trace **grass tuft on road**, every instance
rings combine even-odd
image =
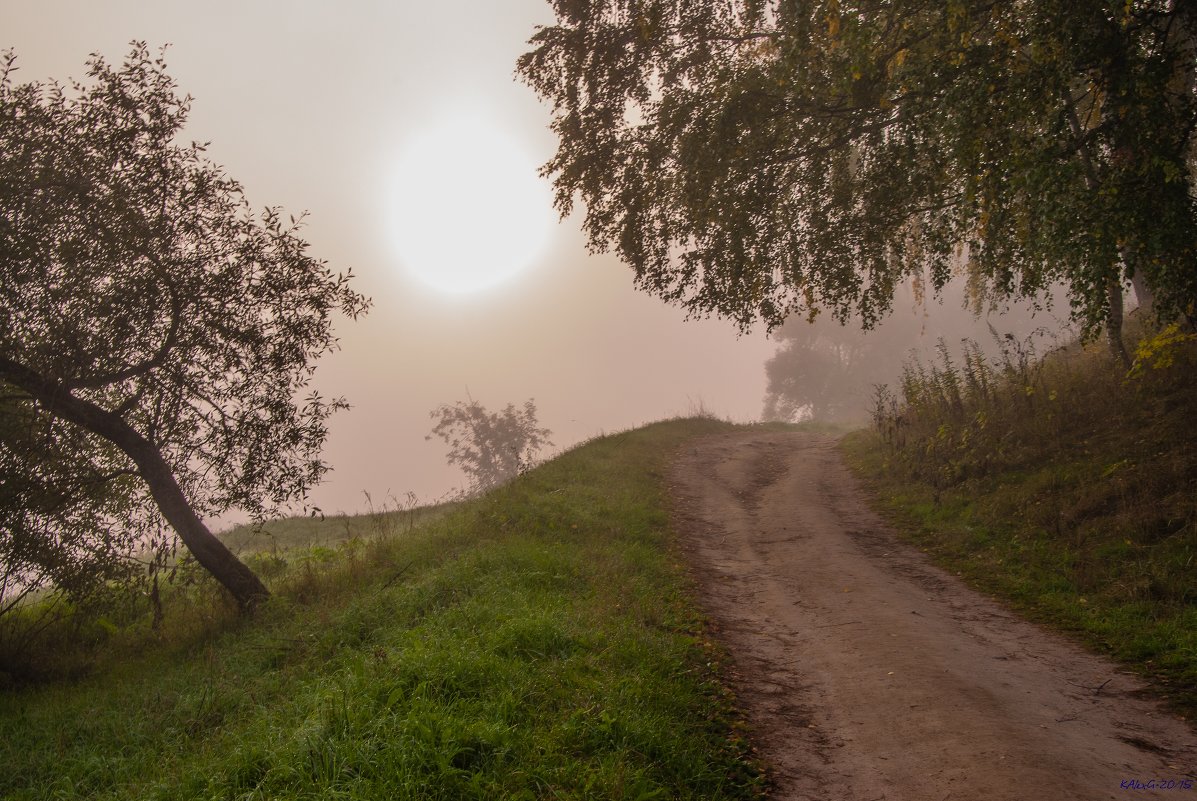
[[[670,452],[688,438],[729,428],[725,424],[703,419],[663,423],[591,441],[488,495],[415,519],[403,511],[326,521],[329,545],[264,550],[258,564],[275,566],[269,578],[275,596],[252,621],[231,618],[202,578],[167,598],[165,626],[156,633],[137,615],[109,624],[87,677],[35,686],[9,686],[0,697],[0,797],[17,801],[49,799],[739,799],[760,797],[762,780],[738,731],[730,697],[718,679],[720,652],[706,637],[671,539],[662,479]]]

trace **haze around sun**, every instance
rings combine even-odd
[[[429,287],[451,294],[479,292],[509,281],[543,254],[555,221],[549,184],[537,175],[537,165],[523,146],[494,120],[480,114],[455,113],[430,122],[408,136],[399,149],[392,173],[386,224],[401,269]]]
[[[205,153],[241,184],[251,205],[303,216],[301,235],[333,272],[352,272],[352,286],[374,301],[364,319],[334,321],[338,349],[318,362],[311,388],[327,398],[344,398],[351,408],[332,417],[323,456],[333,469],[308,500],[329,514],[395,507],[411,491],[423,502],[434,502],[461,485],[460,471],[446,463],[443,442],[425,439],[431,427],[429,412],[440,404],[473,398],[492,411],[533,398],[557,448],[702,406],[719,415],[747,421],[759,415],[766,382],[763,364],[776,348],[761,332],[739,338],[733,325],[717,320],[686,320],[684,312],[636,290],[630,272],[610,253],[589,253],[582,231],[582,209],[557,225],[549,182],[536,174],[557,146],[548,109],[512,73],[537,25],[552,24],[552,8],[542,0],[440,4],[398,0],[364,0],[351,4],[212,1],[200,7],[130,0],[65,5],[37,0],[4,0],[3,47],[13,47],[19,59],[18,81],[83,79],[89,52],[119,63],[136,37],[155,51],[165,44],[169,74],[194,98],[184,137],[209,144]],[[408,146],[416,156],[402,178]]]

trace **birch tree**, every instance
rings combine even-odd
[[[771,329],[789,317],[827,312],[871,326],[889,311],[895,286],[916,275],[935,290],[963,271],[994,300],[1040,296],[1053,284],[1067,287],[1073,318],[1088,337],[1108,329],[1113,351],[1125,360],[1120,334],[1123,292],[1133,282],[1161,316],[1193,315],[1197,295],[1194,154],[1197,4],[1152,0],[1075,3],[1064,0],[728,0],[555,0],[556,24],[537,31],[517,71],[550,104],[559,149],[543,171],[555,181],[557,209],[565,216],[580,202],[591,249],[613,250],[633,269],[637,286],[700,316],[719,314],[746,328],[761,320]]]

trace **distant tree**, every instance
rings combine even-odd
[[[552,446],[550,429],[539,427],[534,400],[528,400],[520,410],[510,403],[501,412],[489,413],[479,402],[472,400],[442,405],[430,412],[430,417],[437,422],[426,439],[437,436],[449,446],[447,463],[458,466],[470,479],[470,492],[483,492],[509,481],[534,464],[542,448]]]
[[[829,308],[841,320],[855,315],[869,328],[889,311],[894,287],[910,275],[925,275],[936,290],[963,268],[996,299],[1037,295],[1058,282],[1067,287],[1074,318],[1089,336],[1105,325],[1114,351],[1125,360],[1120,334],[1124,286],[1130,282],[1162,315],[1193,314],[1197,296],[1197,214],[1193,147],[1197,121],[1197,3],[1157,0],[1076,3],[1069,0],[929,0],[673,2],[669,0],[553,0],[558,24],[538,31],[517,66],[521,75],[552,107],[559,149],[544,171],[555,179],[557,207],[564,215],[581,199],[590,248],[614,251],[634,269],[637,286],[700,314],[721,314],[746,327],[759,320],[772,328],[793,315]]]
[[[169,524],[193,556],[246,608],[268,595],[261,581],[208,530],[202,519],[237,508],[259,518],[304,495],[328,468],[319,458],[327,416],[345,404],[306,392],[314,359],[336,347],[330,327],[333,312],[356,318],[369,302],[349,288],[349,274],[335,275],[306,252],[306,244],[276,208],[253,214],[238,184],[203,156],[203,145],[178,142],[191,98],[179,97],[162,61],[137,42],[121,68],[110,67],[96,54],[87,62],[91,85],[14,84],[15,57],[5,53],[0,80],[0,377],[4,390],[0,466],[8,478],[33,464],[28,483],[5,493],[2,535],[11,558],[124,549],[143,534]]]
[[[800,318],[783,324],[772,336],[780,342],[778,350],[765,364],[767,384],[762,414],[763,420],[792,422],[809,419],[831,422],[844,422],[864,417],[869,388],[876,383],[888,380],[875,371],[876,359],[867,358],[876,354],[878,342],[872,337],[866,338],[832,320],[823,319],[812,323]]]
[[[895,288],[896,311],[872,329],[864,331],[842,325],[824,315],[810,321],[800,317],[791,318],[773,331],[770,338],[778,342],[778,349],[765,365],[767,384],[761,419],[789,421],[812,419],[827,422],[862,422],[868,419],[877,384],[896,384],[902,376],[904,364],[912,358],[934,358],[941,341],[954,353],[966,339],[983,354],[997,358],[1005,334],[1010,333],[1020,340],[1050,337],[1058,331],[1058,321],[1044,319],[1026,304],[1012,306],[997,319],[984,314],[985,309],[952,302],[947,297],[935,304],[908,286]],[[952,298],[958,296],[959,287],[953,284],[947,291]]]

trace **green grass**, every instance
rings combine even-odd
[[[706,637],[672,541],[661,480],[670,452],[689,437],[729,428],[711,420],[669,422],[592,441],[485,497],[449,508],[407,527],[399,517],[380,537],[371,517],[324,521],[342,544],[333,548],[315,532],[305,552],[321,549],[320,559],[300,558],[306,549],[272,549],[263,555],[282,563],[269,578],[275,596],[251,621],[234,618],[203,579],[170,595],[165,628],[156,634],[134,615],[98,646],[90,676],[33,687],[10,687],[0,698],[0,797],[7,799],[490,799],[501,798],[722,799],[758,797],[762,783],[719,677],[720,652]]]
[[[1193,345],[1175,351],[1176,362],[1130,376],[1112,366],[1101,349],[1071,346],[1044,359],[970,378],[965,368],[939,367],[940,375],[908,373],[904,407],[898,404],[878,415],[880,430],[854,432],[841,441],[849,462],[870,487],[897,528],[944,567],[1038,621],[1067,632],[1144,676],[1184,717],[1197,716],[1197,429],[1197,398],[1193,392]]]
[[[416,527],[446,514],[457,506],[458,502],[445,502],[427,506],[417,506],[413,495],[404,501],[391,497],[381,501],[379,507],[374,507],[374,500],[367,495],[369,512],[362,515],[337,514],[273,520],[258,526],[248,524],[236,526],[217,535],[234,552],[242,556],[265,553],[276,554],[322,548],[327,549],[341,547],[356,540],[384,538],[411,531]]]

